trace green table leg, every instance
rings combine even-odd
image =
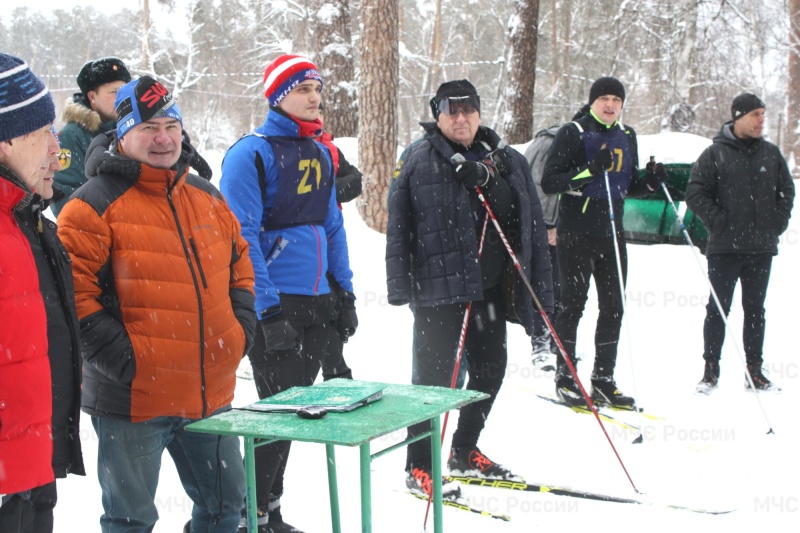
[[[254,448],[255,450],[254,438],[244,437],[245,463],[246,485],[246,504],[248,531],[250,533],[257,533],[258,528],[257,521],[256,481],[255,470],[255,463]]]
[[[370,467],[371,463],[370,444],[367,443],[360,446],[361,490],[362,531],[362,533],[372,533],[371,512],[371,474]]]
[[[332,529],[333,533],[341,533],[340,514],[338,495],[338,484],[336,467],[335,450],[334,445],[330,444],[326,444],[327,467],[328,473],[329,493],[331,512]]]
[[[443,533],[442,506],[442,484],[441,443],[440,438],[441,432],[440,421],[440,417],[437,416],[431,419],[432,430],[431,439],[432,465],[433,491],[434,533]]]

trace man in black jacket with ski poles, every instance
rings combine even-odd
[[[724,124],[710,146],[701,154],[694,166],[686,191],[686,205],[698,216],[710,235],[706,251],[709,280],[727,317],[736,284],[741,279],[744,318],[743,339],[747,368],[756,390],[774,391],[781,390],[765,376],[762,369],[762,352],[765,328],[765,314],[764,305],[773,256],[778,254],[778,239],[788,226],[795,193],[794,185],[786,162],[776,145],[762,139],[766,105],[755,94],[745,93],[736,97],[732,104],[732,121]],[[696,389],[698,393],[708,394],[716,388],[720,373],[720,357],[725,334],[725,322],[712,296],[707,305],[704,326],[704,374]],[[745,386],[751,387],[749,379]]]
[[[484,234],[485,209],[476,192],[476,186],[482,189],[501,227],[512,243],[526,275],[547,311],[553,312],[552,284],[545,223],[527,163],[522,155],[506,146],[493,130],[480,125],[480,99],[474,86],[466,79],[443,83],[430,103],[436,123],[422,123],[426,136],[409,147],[399,159],[390,196],[386,256],[388,298],[390,305],[409,305],[414,315],[412,375],[413,384],[445,386],[452,382],[462,326],[469,317],[463,346],[469,377],[467,388],[490,394],[490,398],[461,408],[448,463],[451,474],[509,480],[521,479],[507,468],[487,458],[476,445],[504,378],[507,362],[506,319],[521,322],[532,333],[534,311],[532,300],[516,273],[507,269],[508,256],[500,237],[490,222]],[[407,456],[407,487],[414,492],[431,495],[431,446],[428,438],[409,444]],[[459,493],[457,485],[443,486],[444,498],[454,499]],[[414,436],[431,427],[429,423],[409,427],[409,436]]]
[[[542,190],[548,194],[562,194],[557,229],[559,236],[557,246],[561,291],[561,307],[555,327],[570,360],[574,365],[578,324],[587,300],[590,281],[594,277],[598,296],[599,313],[595,334],[595,359],[591,379],[593,389],[591,399],[595,403],[633,409],[636,400],[618,390],[614,377],[618,343],[624,309],[621,292],[620,275],[624,284],[627,270],[627,254],[622,224],[624,200],[627,196],[643,196],[659,188],[666,176],[663,166],[654,162],[648,163],[646,180],[639,180],[638,150],[635,130],[618,122],[626,95],[622,82],[609,76],[595,80],[590,90],[588,113],[565,125],[558,131],[549,152],[542,179]],[[558,354],[556,375],[556,393],[566,404],[583,406],[587,404],[563,357]],[[610,200],[616,221],[616,236],[611,231]],[[616,263],[616,252],[620,257],[620,269]]]

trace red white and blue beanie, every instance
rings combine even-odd
[[[117,138],[120,139],[136,125],[154,118],[174,118],[182,124],[182,116],[177,104],[173,99],[172,95],[160,82],[149,76],[143,76],[136,80],[129,82],[118,90],[115,101],[117,124]]]
[[[54,122],[55,118],[55,108],[53,100],[48,90],[42,81],[31,72],[27,64],[20,58],[6,54],[0,52],[0,142],[23,136]]]
[[[279,57],[266,67],[263,82],[266,97],[270,106],[277,107],[284,97],[299,84],[310,79],[318,81],[323,85],[323,80],[314,64],[307,58],[296,55],[287,54]]]

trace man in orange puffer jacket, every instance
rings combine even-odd
[[[182,142],[182,116],[168,89],[148,75],[122,86],[116,98],[117,130],[95,138],[87,153],[86,170],[89,181],[76,191],[59,216],[59,234],[72,259],[77,306],[83,340],[84,376],[82,409],[90,415],[99,439],[99,476],[105,511],[100,520],[102,532],[151,530],[158,516],[154,498],[164,448],[171,454],[186,491],[194,502],[191,531],[236,531],[244,494],[244,474],[238,438],[186,432],[186,424],[230,408],[234,393],[236,368],[252,342],[256,323],[253,288],[254,278],[246,241],[241,237],[239,224],[218,190],[208,180],[190,173],[188,167],[207,168],[188,142]]]

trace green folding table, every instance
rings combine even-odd
[[[313,420],[301,418],[293,413],[268,413],[236,409],[187,425],[190,431],[243,437],[246,475],[246,501],[249,532],[256,533],[256,485],[254,451],[256,446],[279,440],[322,443],[326,446],[329,492],[333,533],[341,533],[336,466],[334,446],[360,447],[360,469],[362,533],[372,533],[370,461],[415,441],[433,435],[438,437],[431,438],[432,458],[434,533],[443,533],[442,516],[442,473],[440,436],[441,431],[440,414],[489,397],[485,394],[475,391],[411,385],[386,384],[382,399],[349,412],[339,413],[331,412],[322,418]],[[371,452],[370,441],[428,419],[431,423],[431,431],[376,452]],[[313,385],[320,387],[331,386],[331,381]]]

